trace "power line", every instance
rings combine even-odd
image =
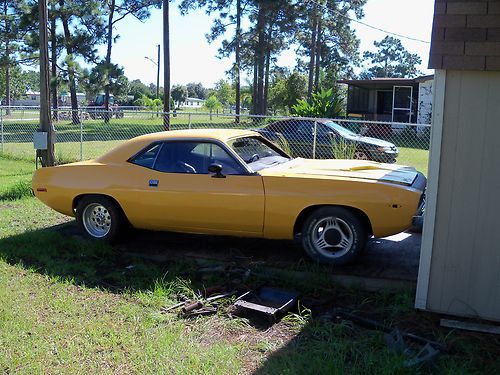
[[[384,33],[390,35],[405,39],[419,42],[427,44],[430,44],[430,42],[425,40],[420,39],[404,35],[389,31],[366,23],[356,19],[350,17],[335,9],[330,8],[325,5],[318,2],[314,0],[306,0],[307,3],[313,3],[320,7],[324,10],[328,10],[339,15],[340,16],[349,20],[356,23],[360,24],[364,26]]]

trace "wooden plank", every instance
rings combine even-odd
[[[451,328],[470,331],[493,334],[500,334],[500,326],[476,323],[445,319],[441,319],[439,324],[443,327]]]

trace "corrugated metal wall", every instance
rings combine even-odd
[[[438,312],[500,321],[500,72],[448,71],[446,78],[446,87],[437,201],[434,236],[427,301],[427,309]]]

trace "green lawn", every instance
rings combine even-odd
[[[400,153],[396,163],[412,166],[422,173],[427,176],[428,172],[428,167],[429,151],[424,149],[413,148],[405,147],[400,147],[399,150]]]
[[[31,177],[35,169],[35,165],[34,161],[12,159],[3,157],[0,156],[0,201],[10,199],[8,200],[16,199],[29,195],[31,190]]]
[[[272,280],[257,274],[258,268],[254,269],[247,283],[249,288],[263,283],[302,291],[305,297],[300,311],[289,314],[279,323],[268,329],[259,323],[232,315],[226,301],[216,316],[183,319],[174,314],[161,314],[160,308],[174,303],[179,293],[190,296],[205,286],[229,282],[233,276],[223,274],[201,277],[192,261],[180,259],[176,261],[154,262],[122,253],[107,245],[83,239],[73,234],[73,221],[53,211],[28,194],[17,200],[0,200],[0,372],[22,374],[47,373],[80,374],[154,374],[339,374],[438,373],[443,374],[500,373],[500,339],[492,336],[445,331],[439,327],[437,316],[413,312],[413,291],[368,293],[355,288],[347,289],[331,283],[328,269],[302,261],[293,268],[315,274],[306,284],[292,275],[279,280]],[[452,349],[449,354],[443,354],[437,359],[435,369],[408,369],[403,366],[403,357],[388,351],[381,333],[360,328],[343,321],[333,322],[319,318],[319,309],[307,310],[310,301],[331,301],[392,325],[396,325],[447,343]],[[0,185],[4,191],[10,191],[20,181],[29,181],[33,163],[0,158]]]

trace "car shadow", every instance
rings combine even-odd
[[[405,233],[383,239],[370,240],[365,253],[355,264],[344,266],[327,266],[317,265],[310,261],[294,241],[269,240],[253,238],[243,238],[135,230],[130,230],[121,242],[112,246],[97,241],[87,240],[80,234],[74,221],[45,229],[28,232],[0,240],[0,256],[13,264],[18,263],[34,268],[45,274],[62,277],[72,278],[75,282],[118,290],[129,288],[134,289],[148,287],[157,279],[167,274],[173,277],[180,272],[189,273],[189,277],[196,278],[194,259],[249,267],[262,266],[299,271],[319,271],[336,275],[353,275],[362,277],[407,280],[416,281],[418,269],[420,242],[420,235]],[[184,261],[183,270],[170,271],[171,266],[179,267]]]
[[[113,247],[120,252],[134,255],[146,259],[161,261],[186,258],[205,259],[214,262],[230,262],[248,266],[264,265],[264,266],[306,271],[312,267],[336,275],[347,275],[363,277],[390,279],[408,281],[416,281],[418,273],[421,239],[420,234],[406,232],[380,239],[370,239],[364,252],[354,264],[339,266],[319,265],[312,262],[300,247],[299,241],[279,240],[272,240],[257,238],[246,238],[192,234],[168,232],[160,232],[141,230],[130,230],[122,241]],[[82,236],[75,225],[68,225],[61,231],[67,235]]]

